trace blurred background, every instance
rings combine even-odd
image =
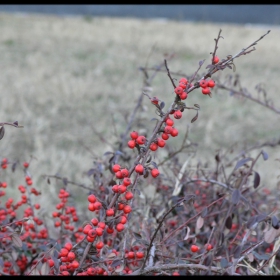
[[[11,12],[40,13],[62,15],[80,15],[99,16],[122,17],[151,18],[164,18],[174,20],[194,21],[227,23],[250,24],[280,24],[280,5],[0,5],[0,11]]]

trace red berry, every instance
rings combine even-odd
[[[60,254],[62,257],[66,257],[67,256],[69,252],[66,248],[62,248],[60,251]]]
[[[86,227],[83,228],[83,233],[87,235],[88,233],[92,228],[92,226],[88,224],[84,226]]]
[[[188,80],[186,78],[182,77],[179,81],[179,83],[183,83],[187,85],[188,84]]]
[[[210,88],[208,87],[204,88],[203,87],[202,92],[205,96],[206,95],[210,93]]]
[[[174,271],[172,275],[175,276],[180,276],[180,274],[179,273],[175,271],[175,273]]]
[[[76,257],[74,252],[69,252],[67,256],[68,260],[68,261],[72,262],[75,258]]]
[[[179,86],[177,86],[174,90],[174,92],[178,95],[179,95],[183,92],[183,88]]]
[[[167,126],[173,126],[174,122],[172,119],[168,118],[165,122]]]
[[[89,211],[94,212],[96,209],[94,203],[89,203],[88,208]]]
[[[7,164],[3,164],[1,165],[2,169],[6,169],[7,168]]]
[[[28,162],[24,162],[23,165],[25,168],[28,168],[29,164]]]
[[[219,57],[217,56],[215,56],[213,60],[213,63],[216,64],[219,62]]]
[[[131,251],[127,253],[127,258],[130,259],[134,259],[135,255],[136,254],[132,251]]]
[[[179,82],[178,86],[182,88],[183,89],[185,89],[187,85],[185,83],[181,83]]]
[[[127,220],[128,219],[124,216],[121,216],[119,219],[119,223],[126,224]]]
[[[128,186],[131,185],[131,179],[129,177],[125,177],[127,178],[124,178],[122,183],[124,186]]]
[[[126,192],[125,197],[126,200],[131,200],[133,197],[133,193],[131,192]]]
[[[206,88],[208,85],[208,81],[203,79],[203,80],[200,81],[199,84],[201,88]]]
[[[116,225],[116,229],[119,233],[120,232],[124,230],[124,225],[121,223],[120,223]]]
[[[102,204],[98,201],[94,202],[96,203],[93,203],[96,210],[100,210],[102,208]]]
[[[96,237],[97,233],[96,234],[96,229],[90,229],[87,234],[90,238],[92,238]]]
[[[98,224],[98,228],[99,227],[103,229],[105,229],[106,225],[104,222],[99,222]]]
[[[112,190],[114,193],[118,193],[119,188],[118,190],[119,185],[114,185],[112,188]]]
[[[144,172],[144,168],[143,165],[139,164],[137,166],[136,164],[135,171],[136,172],[140,174],[142,174]]]
[[[114,166],[113,164],[112,170],[115,174],[117,172],[120,171],[121,167],[119,164],[115,164]]]
[[[158,146],[162,148],[163,147],[165,146],[165,141],[163,139],[159,138],[158,137],[157,142]],[[169,137],[169,136],[168,135],[168,137]]]
[[[108,234],[112,234],[114,231],[113,227],[112,229],[108,227],[106,231],[107,231]]]
[[[32,185],[33,183],[33,181],[32,180],[28,180],[27,182],[26,180],[27,185]]]
[[[183,92],[180,96],[181,99],[184,100],[188,97],[188,94],[185,92]]]
[[[142,136],[138,136],[136,140],[136,142],[140,145],[145,144],[146,140],[146,137],[141,135]]]
[[[166,133],[162,133],[162,139],[167,140],[169,139],[169,135]]]
[[[36,204],[35,203],[34,208],[38,210],[39,208],[40,210],[40,204]]]
[[[98,222],[99,223],[98,219],[94,218],[91,220],[91,223],[95,226],[97,226]]]
[[[156,178],[160,173],[158,169],[154,168],[155,169],[152,169],[151,173],[152,177]]]
[[[125,205],[123,209],[123,212],[126,214],[130,213],[132,210],[130,206],[129,205]]]
[[[170,134],[172,137],[176,137],[178,134],[179,133],[177,129],[175,128],[173,128]]]
[[[215,82],[213,80],[209,80],[208,83],[208,87],[214,88],[213,87],[215,86]]]
[[[136,140],[138,136],[138,132],[134,131],[130,133],[130,135],[131,139],[132,139]]]
[[[102,236],[103,234],[103,229],[101,227],[97,227],[99,228],[96,228],[96,233],[98,236]]]
[[[206,250],[209,251],[214,247],[210,244],[206,244]]]
[[[7,186],[7,182],[2,182],[1,185],[1,187],[6,188]]]
[[[159,101],[160,100],[156,97],[152,97],[154,98],[151,98],[151,102],[156,105],[158,105]]]
[[[54,262],[52,259],[49,259],[48,262],[50,267],[53,267],[55,263]]]
[[[171,127],[173,126],[165,126],[164,131],[166,134],[170,134],[173,128]]]
[[[118,179],[122,179],[123,177],[123,176],[121,171],[117,171],[115,174]]]
[[[199,250],[199,247],[195,245],[192,245],[191,247],[191,251],[195,253],[196,252]]]
[[[121,169],[122,177],[124,178],[129,176],[129,171],[128,170],[124,168],[125,169]]]
[[[111,207],[111,209],[106,210],[106,216],[113,216],[114,215],[114,211]]]
[[[96,246],[97,249],[102,249],[104,247],[104,243],[101,241],[97,243]]]
[[[154,142],[152,143],[151,144],[149,148],[151,149],[149,150],[156,151],[158,149],[158,145]]]
[[[64,249],[65,247],[69,252],[71,250],[73,246],[72,245],[70,242],[68,242],[64,245]]]
[[[129,140],[128,143],[127,143],[129,148],[133,149],[136,145],[136,144],[135,140]]]
[[[118,188],[118,193],[125,193],[127,189],[127,187],[123,185],[119,185]]]
[[[92,203],[96,202],[96,198],[95,195],[92,194],[88,196],[88,200],[91,204]]]
[[[144,257],[144,253],[142,252],[136,252],[136,258],[138,259],[142,259]]]
[[[182,112],[180,110],[176,110],[174,114],[174,118],[179,119],[182,117]]]

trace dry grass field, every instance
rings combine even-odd
[[[132,19],[64,17],[33,15],[0,14],[0,61],[1,67],[0,84],[1,100],[0,121],[12,122],[17,120],[25,128],[19,129],[6,126],[6,134],[0,144],[0,158],[6,157],[14,161],[27,161],[33,156],[30,171],[34,178],[34,183],[45,192],[45,196],[38,199],[42,202],[56,201],[57,189],[61,183],[48,185],[40,176],[44,174],[60,174],[78,182],[90,183],[89,179],[82,173],[92,167],[92,161],[112,148],[98,137],[94,131],[100,132],[111,143],[117,140],[115,133],[121,134],[126,126],[125,116],[131,113],[141,92],[143,77],[138,68],[145,65],[148,55],[153,51],[149,59],[149,66],[154,66],[163,62],[164,54],[173,52],[177,55],[169,63],[170,71],[181,71],[189,75],[193,74],[197,69],[199,60],[205,59],[210,61],[210,53],[214,48],[214,40],[221,28],[224,39],[220,41],[217,54],[222,58],[233,55],[271,29],[271,33],[257,44],[256,51],[237,59],[235,64],[243,86],[254,95],[258,96],[254,88],[260,82],[264,83],[269,97],[274,100],[276,107],[280,108],[279,93],[279,85],[280,27],[256,27],[250,26]],[[234,145],[236,154],[242,149],[242,145],[253,145],[266,141],[280,138],[279,116],[266,108],[247,100],[231,97],[228,92],[220,90],[214,92],[212,98],[203,95],[197,90],[191,93],[187,101],[190,106],[197,103],[202,107],[198,119],[194,124],[190,124],[194,111],[188,111],[178,123],[180,138],[172,139],[174,146],[179,145],[185,129],[190,126],[190,140],[198,144],[198,151],[189,164],[195,165],[199,161],[207,161],[214,162],[214,156],[217,150],[225,151]],[[257,166],[262,179],[262,185],[275,188],[280,170],[280,164],[276,159],[280,158],[279,147],[273,148],[264,148],[270,156],[267,162],[260,160]],[[173,99],[173,88],[165,72],[157,74],[153,82],[151,95],[156,96],[169,105]],[[144,99],[144,105],[141,115],[146,121],[147,128],[151,130],[154,123],[149,120],[155,117],[154,109],[148,99]],[[23,175],[20,168],[13,174],[10,169],[5,172],[10,176],[11,188],[15,190],[19,184],[24,183]],[[220,73],[221,80],[233,72],[228,69]],[[80,190],[73,186],[73,191],[79,199]],[[205,69],[207,63],[202,68],[200,75]],[[0,176],[4,179],[2,170]]]

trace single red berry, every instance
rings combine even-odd
[[[72,262],[75,258],[76,257],[74,252],[69,252],[67,256],[68,260],[68,261]]]
[[[126,216],[121,216],[119,219],[119,223],[126,224],[127,220]]]
[[[72,251],[70,250],[74,247],[73,246],[70,242],[68,242],[64,245],[64,249],[65,247],[68,251]]]
[[[114,211],[111,207],[111,209],[106,210],[106,216],[113,216],[114,215]]]
[[[75,269],[77,269],[79,266],[79,262],[75,260],[71,263],[71,266]]]
[[[172,137],[176,137],[178,134],[179,133],[177,129],[175,128],[173,128],[170,134]]]
[[[7,168],[7,164],[3,164],[1,165],[2,169],[6,169]]]
[[[178,95],[179,95],[183,92],[183,88],[179,86],[177,86],[174,90],[174,92]]]
[[[123,177],[123,176],[121,171],[117,171],[115,174],[118,179],[122,179]]]
[[[28,162],[24,162],[23,165],[25,168],[28,168],[29,164]]]
[[[96,228],[96,233],[98,236],[102,236],[103,235],[103,231],[104,231],[101,227],[97,227],[99,228]]]
[[[97,225],[99,222],[97,218],[93,218],[91,221],[91,222],[94,226],[98,226]]]
[[[156,178],[160,173],[158,169],[154,168],[155,169],[152,169],[151,173],[152,177]]]
[[[50,267],[53,267],[55,263],[54,262],[52,259],[49,259],[48,262]]]
[[[202,88],[202,92],[205,96],[206,95],[210,93],[210,88],[208,87],[204,88]]]
[[[113,228],[109,228],[109,226],[106,231],[107,231],[108,234],[110,234],[114,233],[114,229]]]
[[[97,233],[96,234],[96,229],[90,229],[87,234],[90,238],[96,237]]]
[[[132,210],[130,206],[129,205],[125,205],[123,209],[123,212],[126,214],[130,213]]]
[[[124,178],[122,183],[124,186],[128,186],[131,185],[131,179],[129,177],[125,177],[127,178]]]
[[[127,189],[127,187],[123,185],[119,185],[118,188],[118,193],[125,193]]]
[[[146,140],[146,137],[142,135],[141,135],[137,137],[136,142],[140,145],[145,144]]]
[[[95,195],[92,194],[88,196],[88,200],[91,204],[92,203],[96,202],[96,198]]]
[[[142,174],[144,172],[144,168],[143,165],[139,164],[137,166],[136,164],[135,171],[136,172],[140,174]]]
[[[113,164],[112,170],[115,174],[117,172],[120,171],[121,167],[119,164],[115,164],[114,166]]]
[[[154,98],[151,98],[151,102],[156,105],[158,105],[159,101],[160,100],[156,97],[152,97]]]
[[[166,134],[170,134],[173,128],[171,127],[173,126],[165,126],[164,131]]]
[[[92,226],[88,224],[86,225],[85,225],[83,229],[83,233],[87,235],[90,229],[91,231],[92,227]]]
[[[208,83],[208,87],[212,88],[215,87],[215,82],[213,80],[209,80]]]
[[[122,203],[118,203],[118,210],[123,210],[125,205]]]
[[[213,63],[216,64],[219,62],[219,57],[217,56],[215,56],[213,60]]]
[[[165,122],[167,126],[173,126],[174,122],[172,119],[168,118]]]
[[[97,249],[102,249],[104,247],[104,243],[101,241],[97,243],[96,246]]]
[[[132,139],[136,140],[138,136],[138,132],[134,131],[130,133],[130,135],[131,139]]]
[[[2,182],[1,185],[2,188],[6,188],[7,186],[7,182]]]
[[[169,135],[166,133],[162,133],[162,137],[161,135],[162,139],[167,140],[169,139]]]
[[[188,95],[185,91],[180,95],[181,100],[182,99],[183,100],[187,99]]]
[[[95,205],[94,203],[89,203],[88,208],[89,211],[94,212],[96,210]]]
[[[180,274],[179,273],[175,271],[175,273],[174,271],[172,275],[175,276],[180,276]]]
[[[144,257],[144,253],[142,252],[136,252],[136,258],[138,259],[142,259]]]
[[[98,201],[94,202],[96,203],[93,203],[96,210],[100,210],[102,208],[102,204]]]
[[[174,114],[174,118],[179,119],[182,117],[182,112],[180,110],[176,110]]]
[[[192,245],[191,247],[191,251],[195,253],[196,252],[199,250],[199,247],[195,245]]]
[[[163,139],[159,138],[157,140],[157,145],[162,148],[163,147],[165,146],[165,141]],[[168,135],[168,137],[169,137],[169,136]]]
[[[199,84],[201,88],[206,88],[208,85],[208,81],[203,79],[203,80],[200,81]]]
[[[130,259],[134,259],[135,255],[136,254],[132,251],[129,251],[127,254],[127,258]]]
[[[40,204],[34,204],[34,208],[38,210],[39,208],[40,210]]]
[[[187,85],[188,84],[188,80],[186,78],[182,77],[179,81],[179,83],[183,83]]]
[[[112,191],[115,193],[118,193],[118,189],[119,185],[115,185],[112,187]]]
[[[127,144],[129,148],[133,149],[136,145],[136,144],[135,140],[129,140]]]
[[[187,85],[184,83],[179,82],[178,86],[184,89],[185,89]]]
[[[209,251],[214,247],[210,244],[206,244],[206,250]]]
[[[131,200],[133,197],[133,193],[131,192],[126,192],[125,197],[126,200]]]
[[[125,168],[123,169],[121,169],[121,171],[123,178],[130,176],[129,175],[129,170]]]
[[[66,248],[62,248],[60,251],[60,253],[62,257],[66,257],[67,256],[69,252]]]
[[[116,229],[119,233],[120,232],[124,230],[124,225],[121,223],[120,223],[116,225]]]
[[[149,150],[156,151],[158,149],[158,145],[154,142],[152,143],[151,143],[149,148],[151,149]]]

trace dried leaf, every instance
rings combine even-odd
[[[269,255],[265,254],[262,255],[258,253],[255,251],[253,251],[252,254],[259,260],[267,260],[271,257]]]
[[[117,272],[121,272],[124,268],[124,264],[122,263],[121,262],[120,267],[119,267],[114,271]]]
[[[279,221],[275,215],[274,214],[271,218],[271,223],[273,228],[277,230],[278,228],[279,230]]]
[[[108,151],[104,153],[103,156],[105,156],[109,154],[115,154],[112,152]]]
[[[247,256],[247,257],[249,261],[249,262],[253,262],[254,261],[254,257],[253,253],[249,253]]]
[[[213,256],[212,252],[211,254],[210,252],[207,257],[206,257],[204,261],[204,265],[209,266],[212,264]]]
[[[247,229],[251,229],[257,222],[257,216],[253,216],[248,220],[247,225]]]
[[[115,267],[121,264],[121,260],[116,260],[112,262],[111,266],[114,267]]]
[[[226,268],[228,265],[229,264],[226,258],[223,258],[220,260],[221,268]]]
[[[235,170],[239,168],[245,164],[246,162],[251,161],[252,161],[252,158],[245,158],[240,160],[239,160],[236,165],[234,169]]]
[[[266,161],[268,158],[268,154],[264,151],[262,151],[262,155],[264,160]]]
[[[195,107],[199,109],[200,109],[200,105],[198,104],[194,104]]]
[[[22,248],[22,240],[21,240],[19,235],[15,233],[14,232],[11,236],[12,241],[13,245],[19,248]]]
[[[46,183],[51,184],[50,178],[48,176],[47,181],[48,182]]]
[[[259,186],[260,182],[260,176],[257,171],[256,173],[255,171],[254,181],[254,185],[253,185],[255,189]]]
[[[239,203],[241,195],[241,193],[239,189],[235,189],[232,193],[232,196],[231,200],[234,205],[237,205]]]
[[[116,257],[116,254],[113,252],[108,255],[107,256],[108,259],[112,259]]]
[[[260,214],[255,217],[257,217],[257,221],[258,223],[261,222],[266,219],[267,215],[265,214]]]
[[[18,126],[18,121],[16,121],[12,123],[16,126]]]
[[[190,235],[190,229],[191,228],[187,227],[187,233],[185,237],[184,236],[184,240],[188,240]]]
[[[163,109],[165,107],[165,103],[162,101],[160,104],[160,108]]]
[[[191,123],[195,122],[198,118],[198,110],[196,114],[196,115],[191,121]]]
[[[201,229],[203,227],[204,223],[204,218],[203,218],[200,216],[199,216],[196,223],[196,227],[197,229]]]
[[[233,217],[229,216],[228,217],[226,220],[225,224],[226,228],[230,230],[232,227],[232,218]]]
[[[270,243],[272,243],[274,240],[277,234],[277,230],[272,227],[271,226],[270,230],[266,231],[264,235],[264,238],[265,242]]]
[[[201,217],[204,218],[208,213],[208,208],[206,207],[202,210]]]
[[[16,168],[17,164],[17,162],[14,162],[12,165],[12,172],[14,172]]]
[[[242,247],[243,246],[239,245],[234,249],[233,256],[236,260],[237,259],[240,257],[242,249]]]
[[[137,239],[142,239],[142,237],[139,233],[133,232],[134,237]]]
[[[41,275],[41,274],[37,267],[35,267],[35,270],[34,268],[30,274],[31,275]]]
[[[0,129],[0,140],[4,137],[5,131],[4,127],[3,125]]]
[[[64,177],[62,180],[64,185],[67,186],[68,182],[68,179]]]
[[[199,66],[202,66],[205,60],[206,59],[199,61]]]

